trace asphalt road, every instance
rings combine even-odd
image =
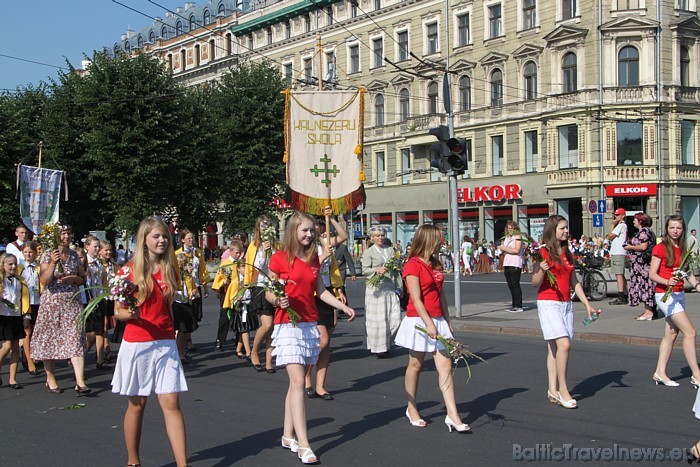
[[[661,456],[660,447],[668,454],[683,455],[671,448],[685,448],[700,439],[700,425],[691,412],[695,395],[681,352],[674,353],[668,372],[682,384],[675,389],[654,385],[651,379],[656,357],[656,348],[575,342],[569,376],[571,391],[579,401],[579,409],[567,410],[546,401],[545,343],[539,338],[481,334],[460,334],[456,336],[489,363],[472,362],[470,382],[466,368],[457,368],[455,384],[459,410],[474,431],[471,435],[450,434],[443,423],[444,410],[433,364],[427,363],[420,386],[419,406],[427,428],[412,428],[405,418],[403,376],[406,354],[397,348],[392,359],[378,360],[369,357],[363,343],[362,283],[352,284],[350,300],[361,316],[352,324],[342,319],[335,334],[328,388],[336,397],[335,401],[308,400],[309,439],[324,466],[455,465],[494,466],[511,465],[515,454],[535,456],[569,444],[579,448],[611,448],[610,454],[620,456],[623,449],[648,448],[647,452],[630,451],[633,455]],[[239,466],[301,465],[293,455],[279,446],[287,379],[283,370],[273,375],[255,372],[250,365],[236,358],[230,349],[220,353],[213,350],[217,315],[216,302],[211,298],[206,302],[204,323],[194,335],[198,351],[186,372],[190,390],[180,398],[187,425],[190,461],[194,466]],[[19,373],[18,380],[27,386],[21,390],[0,389],[2,433],[1,466],[124,466],[126,458],[121,425],[126,400],[109,392],[110,373],[96,373],[93,354],[88,357],[88,384],[96,390],[89,397],[77,398],[70,388],[74,385],[68,366],[59,368],[59,384],[67,390],[58,396],[46,393],[42,377]],[[145,419],[142,446],[142,466],[174,465],[157,400],[151,397]],[[486,296],[499,293],[483,282],[477,289]],[[604,451],[580,451],[579,455],[605,455]],[[621,465],[597,460],[588,465]],[[86,404],[83,408],[68,410],[77,402]],[[3,366],[3,380],[7,382],[7,366]],[[665,462],[654,461],[641,464],[658,465]],[[542,458],[532,465],[546,465]]]

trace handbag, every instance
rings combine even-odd
[[[656,237],[653,231],[649,228],[647,228],[649,236],[648,244],[646,250],[641,253],[641,257],[645,265],[646,264],[650,264],[652,256],[652,251],[656,243]]]
[[[403,287],[399,299],[400,308],[402,311],[406,311],[410,298],[405,279],[402,278]],[[429,272],[434,284],[437,286],[436,282],[431,270],[422,262],[419,262],[419,264],[427,269]]]

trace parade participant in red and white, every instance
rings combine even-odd
[[[180,409],[178,393],[188,390],[177,349],[171,310],[173,299],[178,287],[178,279],[172,246],[172,238],[168,226],[156,217],[148,217],[141,222],[137,231],[134,256],[119,273],[128,275],[130,281],[137,285],[136,299],[138,307],[133,309],[115,301],[115,319],[126,322],[125,329],[112,380],[112,392],[128,396],[128,405],[124,418],[124,432],[128,457],[127,466],[139,466],[141,461],[139,450],[143,420],[147,399],[152,393],[156,394],[164,417],[166,429],[178,467],[187,466],[187,450],[184,418]]]
[[[29,298],[25,284],[16,276],[17,268],[17,259],[11,254],[5,253],[0,256],[0,299],[0,339],[2,343],[0,350],[0,370],[7,354],[11,352],[9,377],[8,387],[12,389],[21,389],[22,385],[18,384],[16,378],[17,369],[20,358],[19,351],[19,340],[25,337],[22,314],[29,314]],[[3,382],[0,378],[0,387]]]
[[[28,229],[22,224],[20,224],[16,227],[15,232],[16,240],[10,243],[6,247],[6,253],[14,255],[17,259],[19,265],[24,261],[24,257],[22,252],[24,243],[27,241],[28,233]]]
[[[314,293],[325,303],[346,313],[351,321],[355,316],[354,311],[338,300],[327,290],[319,273],[320,265],[316,246],[314,220],[311,216],[296,211],[288,220],[281,250],[272,255],[269,265],[270,278],[274,281],[278,279],[286,284],[284,297],[279,297],[270,291],[265,292],[265,299],[275,307],[275,326],[272,338],[273,353],[278,366],[285,366],[289,377],[289,386],[285,400],[285,410],[282,446],[296,452],[300,460],[305,464],[318,463],[318,458],[311,449],[307,434],[304,388],[306,366],[316,364],[320,350],[320,340],[317,325],[318,314],[314,300]],[[287,312],[288,307],[300,315],[297,323],[292,323]]]
[[[543,247],[539,250],[543,261],[534,262],[532,285],[538,289],[538,315],[544,338],[547,342],[548,398],[550,402],[557,403],[567,409],[577,408],[577,402],[570,394],[566,380],[570,347],[574,332],[573,319],[573,306],[570,292],[572,288],[581,302],[586,307],[589,319],[596,311],[590,304],[574,272],[574,259],[568,247],[568,221],[561,216],[553,215],[546,220],[543,231]],[[550,271],[553,275],[553,281],[549,278]]]
[[[31,337],[36,320],[40,303],[39,271],[39,266],[36,261],[38,252],[38,244],[33,241],[26,241],[23,246],[23,250],[24,262],[18,266],[17,275],[21,277],[28,289],[30,310],[28,315],[24,315],[24,330],[26,335],[22,341],[22,346],[27,367],[28,372],[32,375],[37,375],[38,371],[35,363],[31,356]]]

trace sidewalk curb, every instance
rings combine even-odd
[[[658,347],[661,341],[661,338],[653,338],[612,334],[585,332],[575,332],[574,339],[578,341],[627,345],[654,346]],[[456,331],[491,334],[497,334],[523,336],[529,336],[542,338],[542,331],[539,329],[499,326],[475,325],[457,322],[453,321],[453,326]],[[678,339],[674,347],[680,348],[682,340]]]

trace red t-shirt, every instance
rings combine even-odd
[[[311,264],[295,257],[293,264],[289,266],[287,252],[280,250],[273,253],[269,263],[269,270],[277,275],[286,284],[285,289],[291,308],[301,316],[300,322],[316,322],[318,318],[314,297],[320,266],[318,256],[315,254]],[[286,310],[277,308],[275,313],[274,324],[290,323]]]
[[[153,275],[154,281],[157,281],[148,297],[139,307],[140,316],[140,320],[132,320],[126,321],[126,325],[123,336],[123,339],[129,342],[148,342],[156,340],[171,340],[175,339],[174,327],[169,305],[164,297],[162,292],[167,292],[167,284],[162,280],[162,276],[160,270]],[[132,263],[128,263],[125,267],[129,267],[128,278],[133,281]],[[123,267],[118,274],[122,275],[125,272]]]
[[[555,277],[555,287],[551,285],[547,273],[545,276],[539,288],[537,296],[538,300],[552,300],[566,302],[571,300],[570,290],[571,276],[574,270],[574,265],[567,260],[566,256],[562,256],[562,264],[552,261],[548,250],[542,247],[539,251],[543,258],[548,262],[549,266]]]
[[[444,277],[442,272],[434,269],[417,257],[412,257],[404,266],[402,274],[405,279],[408,275],[418,277],[421,291],[421,298],[430,317],[442,317],[443,313],[440,301],[440,296],[442,289]],[[406,312],[406,317],[419,317],[413,302],[410,296]]]
[[[673,245],[674,253],[674,259],[673,266],[669,268],[666,264],[666,250],[663,243],[659,243],[652,249],[652,256],[660,258],[661,262],[658,272],[658,275],[665,279],[670,279],[672,275],[673,270],[677,268],[680,264],[681,258],[681,252],[680,247]],[[668,285],[656,283],[655,288],[655,293],[665,293],[668,287]],[[673,287],[673,292],[684,292],[684,281],[680,281]]]

